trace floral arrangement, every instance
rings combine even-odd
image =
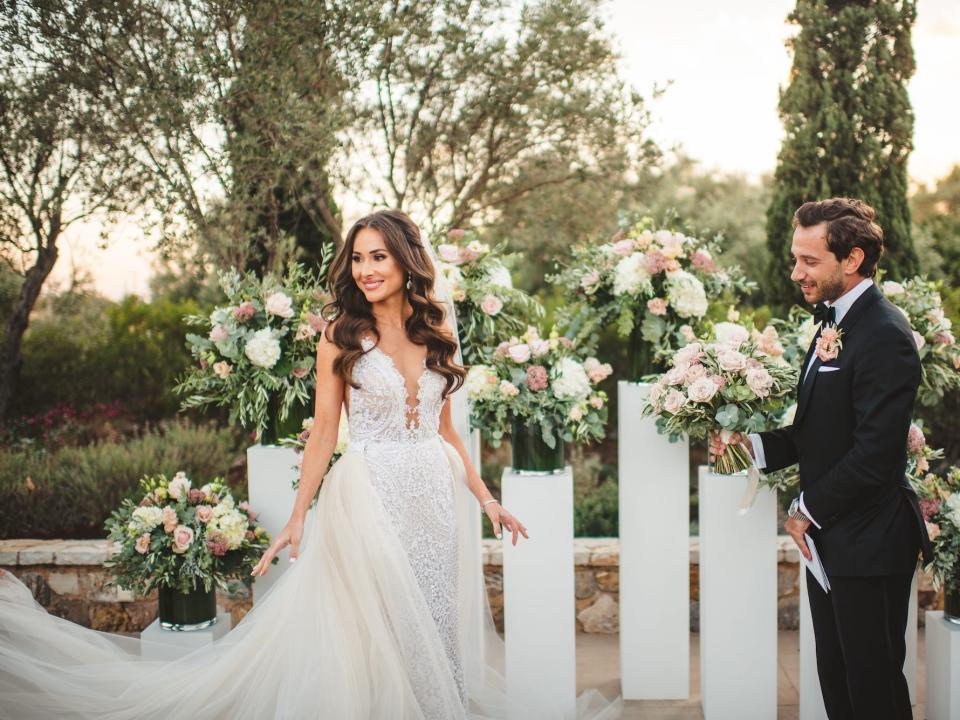
[[[738,268],[721,269],[715,259],[721,250],[721,237],[706,240],[665,229],[654,230],[652,220],[646,218],[630,228],[617,233],[609,243],[576,246],[562,270],[546,279],[574,295],[580,301],[573,306],[571,324],[577,328],[577,341],[584,342],[601,326],[613,323],[622,339],[630,337],[636,367],[631,372],[635,377],[666,365],[677,350],[697,337],[712,300],[747,292],[756,285],[744,279]]]
[[[920,506],[934,550],[933,574],[935,588],[943,587],[949,592],[956,594],[960,593],[960,467],[951,467],[943,476],[929,475],[920,492]]]
[[[796,386],[797,372],[783,359],[784,349],[774,328],[769,326],[760,332],[729,321],[714,324],[708,341],[695,340],[674,353],[671,368],[651,387],[644,413],[658,416],[658,427],[672,435],[688,434],[691,438],[704,439],[714,430],[727,437],[734,432],[759,432],[777,424]],[[717,473],[728,474],[751,468],[752,460],[743,445],[733,444],[714,462]]]
[[[316,336],[326,325],[320,314],[325,297],[320,281],[297,263],[281,278],[269,275],[260,280],[252,273],[241,275],[234,270],[219,273],[220,285],[228,301],[207,316],[187,316],[186,321],[193,326],[203,328],[204,335],[190,333],[186,337],[187,345],[198,364],[189,370],[174,391],[184,396],[180,409],[214,405],[230,407],[230,420],[255,429],[262,442],[274,442],[283,434],[280,426],[287,421],[293,410],[302,411],[309,406],[311,393],[315,385],[315,354]]]
[[[553,449],[560,442],[582,443],[603,439],[607,414],[607,394],[595,387],[612,373],[612,368],[593,357],[580,359],[573,341],[553,330],[547,338],[542,338],[536,328],[530,326],[521,337],[513,337],[501,343],[492,354],[490,363],[474,365],[469,370],[464,385],[472,404],[471,420],[474,427],[481,429],[494,446],[498,446],[513,422],[519,421],[540,426],[544,444]]]
[[[293,448],[297,455],[297,461],[294,467],[298,471],[298,475],[291,483],[291,487],[295,490],[299,487],[300,477],[299,472],[302,468],[304,448],[313,428],[314,418],[310,417],[302,421],[302,427],[300,433],[295,436],[283,438],[278,442],[281,446]],[[328,466],[327,473],[331,469],[338,459],[345,453],[349,443],[349,424],[346,412],[341,412],[338,430],[338,440]],[[311,508],[316,501],[316,495],[311,503]]]
[[[448,234],[447,241],[437,246],[439,268],[449,285],[455,306],[464,362],[469,365],[489,361],[489,352],[502,340],[525,331],[528,321],[537,321],[543,314],[542,307],[531,296],[513,287],[507,263],[514,258],[503,254],[504,245],[493,248],[472,237],[463,229],[453,229]]]
[[[270,543],[269,533],[255,522],[257,515],[246,502],[236,503],[225,483],[219,478],[196,489],[184,472],[177,472],[169,482],[165,475],[148,476],[139,480],[145,494],[138,504],[127,498],[105,523],[109,539],[120,544],[119,552],[103,564],[114,571],[114,583],[144,596],[157,587],[173,588],[183,593],[196,589],[201,583],[208,593],[214,585],[226,590],[228,578],[237,577],[249,587],[252,583],[250,572]]]
[[[960,388],[960,350],[952,330],[952,322],[943,312],[939,284],[920,277],[916,277],[902,283],[891,281],[882,282],[881,288],[885,296],[901,310],[911,324],[921,359],[922,377],[917,399],[925,406],[935,405],[942,400],[945,392]]]

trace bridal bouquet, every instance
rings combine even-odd
[[[916,277],[902,283],[891,281],[882,282],[881,287],[884,295],[901,310],[911,323],[921,360],[922,377],[917,399],[924,405],[931,406],[941,401],[945,392],[960,388],[960,349],[952,331],[952,322],[944,313],[938,284],[920,277]]]
[[[560,272],[546,278],[577,298],[571,322],[577,326],[577,338],[582,341],[591,336],[597,328],[612,322],[621,338],[631,338],[631,373],[634,379],[668,363],[676,350],[694,339],[712,300],[748,291],[755,285],[745,280],[737,268],[721,269],[714,260],[721,248],[721,238],[706,240],[665,229],[654,230],[651,219],[647,218],[626,231],[619,232],[609,243],[577,246]]]
[[[686,434],[693,438],[706,439],[712,431],[720,431],[725,440],[734,432],[758,432],[776,425],[796,386],[798,373],[782,358],[784,350],[773,327],[752,333],[744,326],[728,322],[715,324],[708,341],[695,340],[675,353],[671,368],[651,387],[644,413],[658,416],[658,427],[672,435]],[[752,467],[752,460],[744,447],[737,444],[727,446],[725,453],[715,460],[715,469],[719,474],[732,474]]]
[[[500,344],[493,353],[489,364],[471,366],[465,381],[465,387],[472,404],[472,423],[497,447],[514,422],[539,428],[544,443],[552,449],[562,442],[587,442],[603,439],[607,414],[607,394],[595,387],[612,373],[612,368],[593,357],[581,359],[573,342],[554,331],[546,338],[542,338],[536,328],[530,326],[521,337],[514,337]]]
[[[220,478],[196,488],[182,471],[169,480],[163,474],[141,478],[140,484],[145,494],[138,504],[127,498],[105,523],[109,539],[120,544],[119,552],[103,564],[114,571],[116,584],[144,596],[155,588],[172,588],[186,594],[201,585],[209,592],[214,584],[225,590],[228,578],[237,577],[248,587],[252,584],[250,572],[270,543],[268,532],[256,523],[257,515],[246,502],[236,503],[227,487]]]
[[[187,323],[203,329],[203,334],[187,334],[187,344],[197,363],[175,387],[175,392],[184,396],[180,409],[213,405],[229,407],[231,420],[256,430],[262,442],[275,442],[282,434],[280,427],[294,411],[308,407],[315,380],[316,335],[326,326],[319,313],[326,298],[320,280],[297,263],[282,278],[269,275],[260,280],[253,272],[241,275],[234,270],[222,272],[218,278],[228,301],[207,316],[187,316]]]
[[[464,362],[468,365],[489,360],[489,352],[502,340],[525,331],[528,320],[540,318],[543,313],[541,306],[531,296],[513,287],[510,272],[506,263],[512,257],[503,255],[503,245],[492,248],[476,239],[469,239],[465,230],[455,229],[448,232],[448,241],[437,245],[439,268],[450,287],[456,310]]]

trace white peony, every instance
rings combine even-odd
[[[614,273],[613,294],[617,296],[624,294],[638,295],[641,290],[652,290],[650,283],[650,276],[646,269],[646,257],[641,253],[635,253],[622,259],[617,263]]]
[[[564,358],[557,364],[557,375],[552,384],[552,389],[556,397],[563,399],[586,399],[591,393],[591,385],[586,372],[580,363],[570,358]]]
[[[750,334],[748,330],[741,325],[731,322],[721,322],[715,324],[714,330],[717,341],[723,343],[732,345],[738,347],[750,339]]]
[[[264,304],[265,313],[280,317],[289,318],[293,316],[292,299],[284,293],[279,291],[273,293],[266,298]]]
[[[160,507],[153,506],[137,507],[132,514],[132,518],[135,524],[140,528],[144,530],[149,531],[155,528],[161,524],[163,520],[163,513]]]
[[[274,337],[270,328],[264,328],[254,333],[245,346],[245,354],[254,365],[268,369],[273,367],[281,356],[281,347],[278,339]]]
[[[714,381],[708,377],[700,377],[688,386],[687,396],[692,402],[699,403],[706,403],[713,399],[719,389],[718,385]]]
[[[679,270],[669,274],[667,285],[667,297],[670,304],[681,317],[702,317],[707,313],[708,303],[704,286],[695,276],[683,270]]]

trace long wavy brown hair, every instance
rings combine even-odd
[[[352,226],[330,268],[328,280],[334,299],[323,308],[323,315],[330,323],[325,336],[341,350],[334,364],[334,371],[352,387],[360,388],[353,378],[352,370],[364,351],[360,342],[362,337],[372,335],[379,341],[380,337],[372,311],[372,306],[353,278],[352,259],[356,236],[362,228],[376,229],[383,237],[387,250],[410,279],[410,287],[404,290],[412,312],[405,322],[405,331],[411,342],[427,347],[426,367],[440,374],[445,380],[444,398],[464,384],[465,370],[455,362],[457,343],[445,321],[445,307],[433,297],[435,277],[434,267],[422,242],[419,228],[406,214],[397,210],[381,210],[362,218]]]

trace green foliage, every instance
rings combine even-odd
[[[603,481],[578,500],[574,510],[574,532],[576,537],[618,537],[618,501],[619,495],[618,484],[615,478]]]
[[[24,339],[21,376],[11,408],[11,415],[32,415],[61,403],[81,408],[98,403],[120,402],[125,413],[153,421],[176,413],[178,402],[172,391],[175,379],[189,365],[190,357],[182,342],[187,330],[183,317],[198,311],[196,304],[189,300],[174,302],[165,298],[149,304],[132,295],[116,304],[95,296],[73,296],[54,299],[47,313],[33,321]]]
[[[138,498],[138,480],[145,475],[160,472],[172,475],[181,470],[193,477],[225,476],[240,450],[238,438],[230,431],[178,422],[166,424],[139,437],[123,442],[103,442],[85,447],[67,447],[47,453],[28,450],[1,450],[0,458],[0,538],[23,537],[50,538],[102,538],[104,521],[124,498]]]
[[[767,242],[770,253],[766,289],[767,302],[784,308],[800,300],[799,292],[789,279],[793,213],[803,202],[841,196],[860,198],[876,209],[878,222],[884,230],[886,253],[881,263],[893,280],[909,277],[918,272],[917,255],[911,239],[910,211],[907,202],[907,159],[912,146],[913,117],[906,86],[915,69],[911,35],[917,9],[914,0],[880,0],[868,3],[837,3],[824,0],[799,0],[788,21],[800,26],[799,34],[787,42],[795,53],[789,86],[781,92],[779,109],[786,136],[778,158],[773,195],[767,214]]]

